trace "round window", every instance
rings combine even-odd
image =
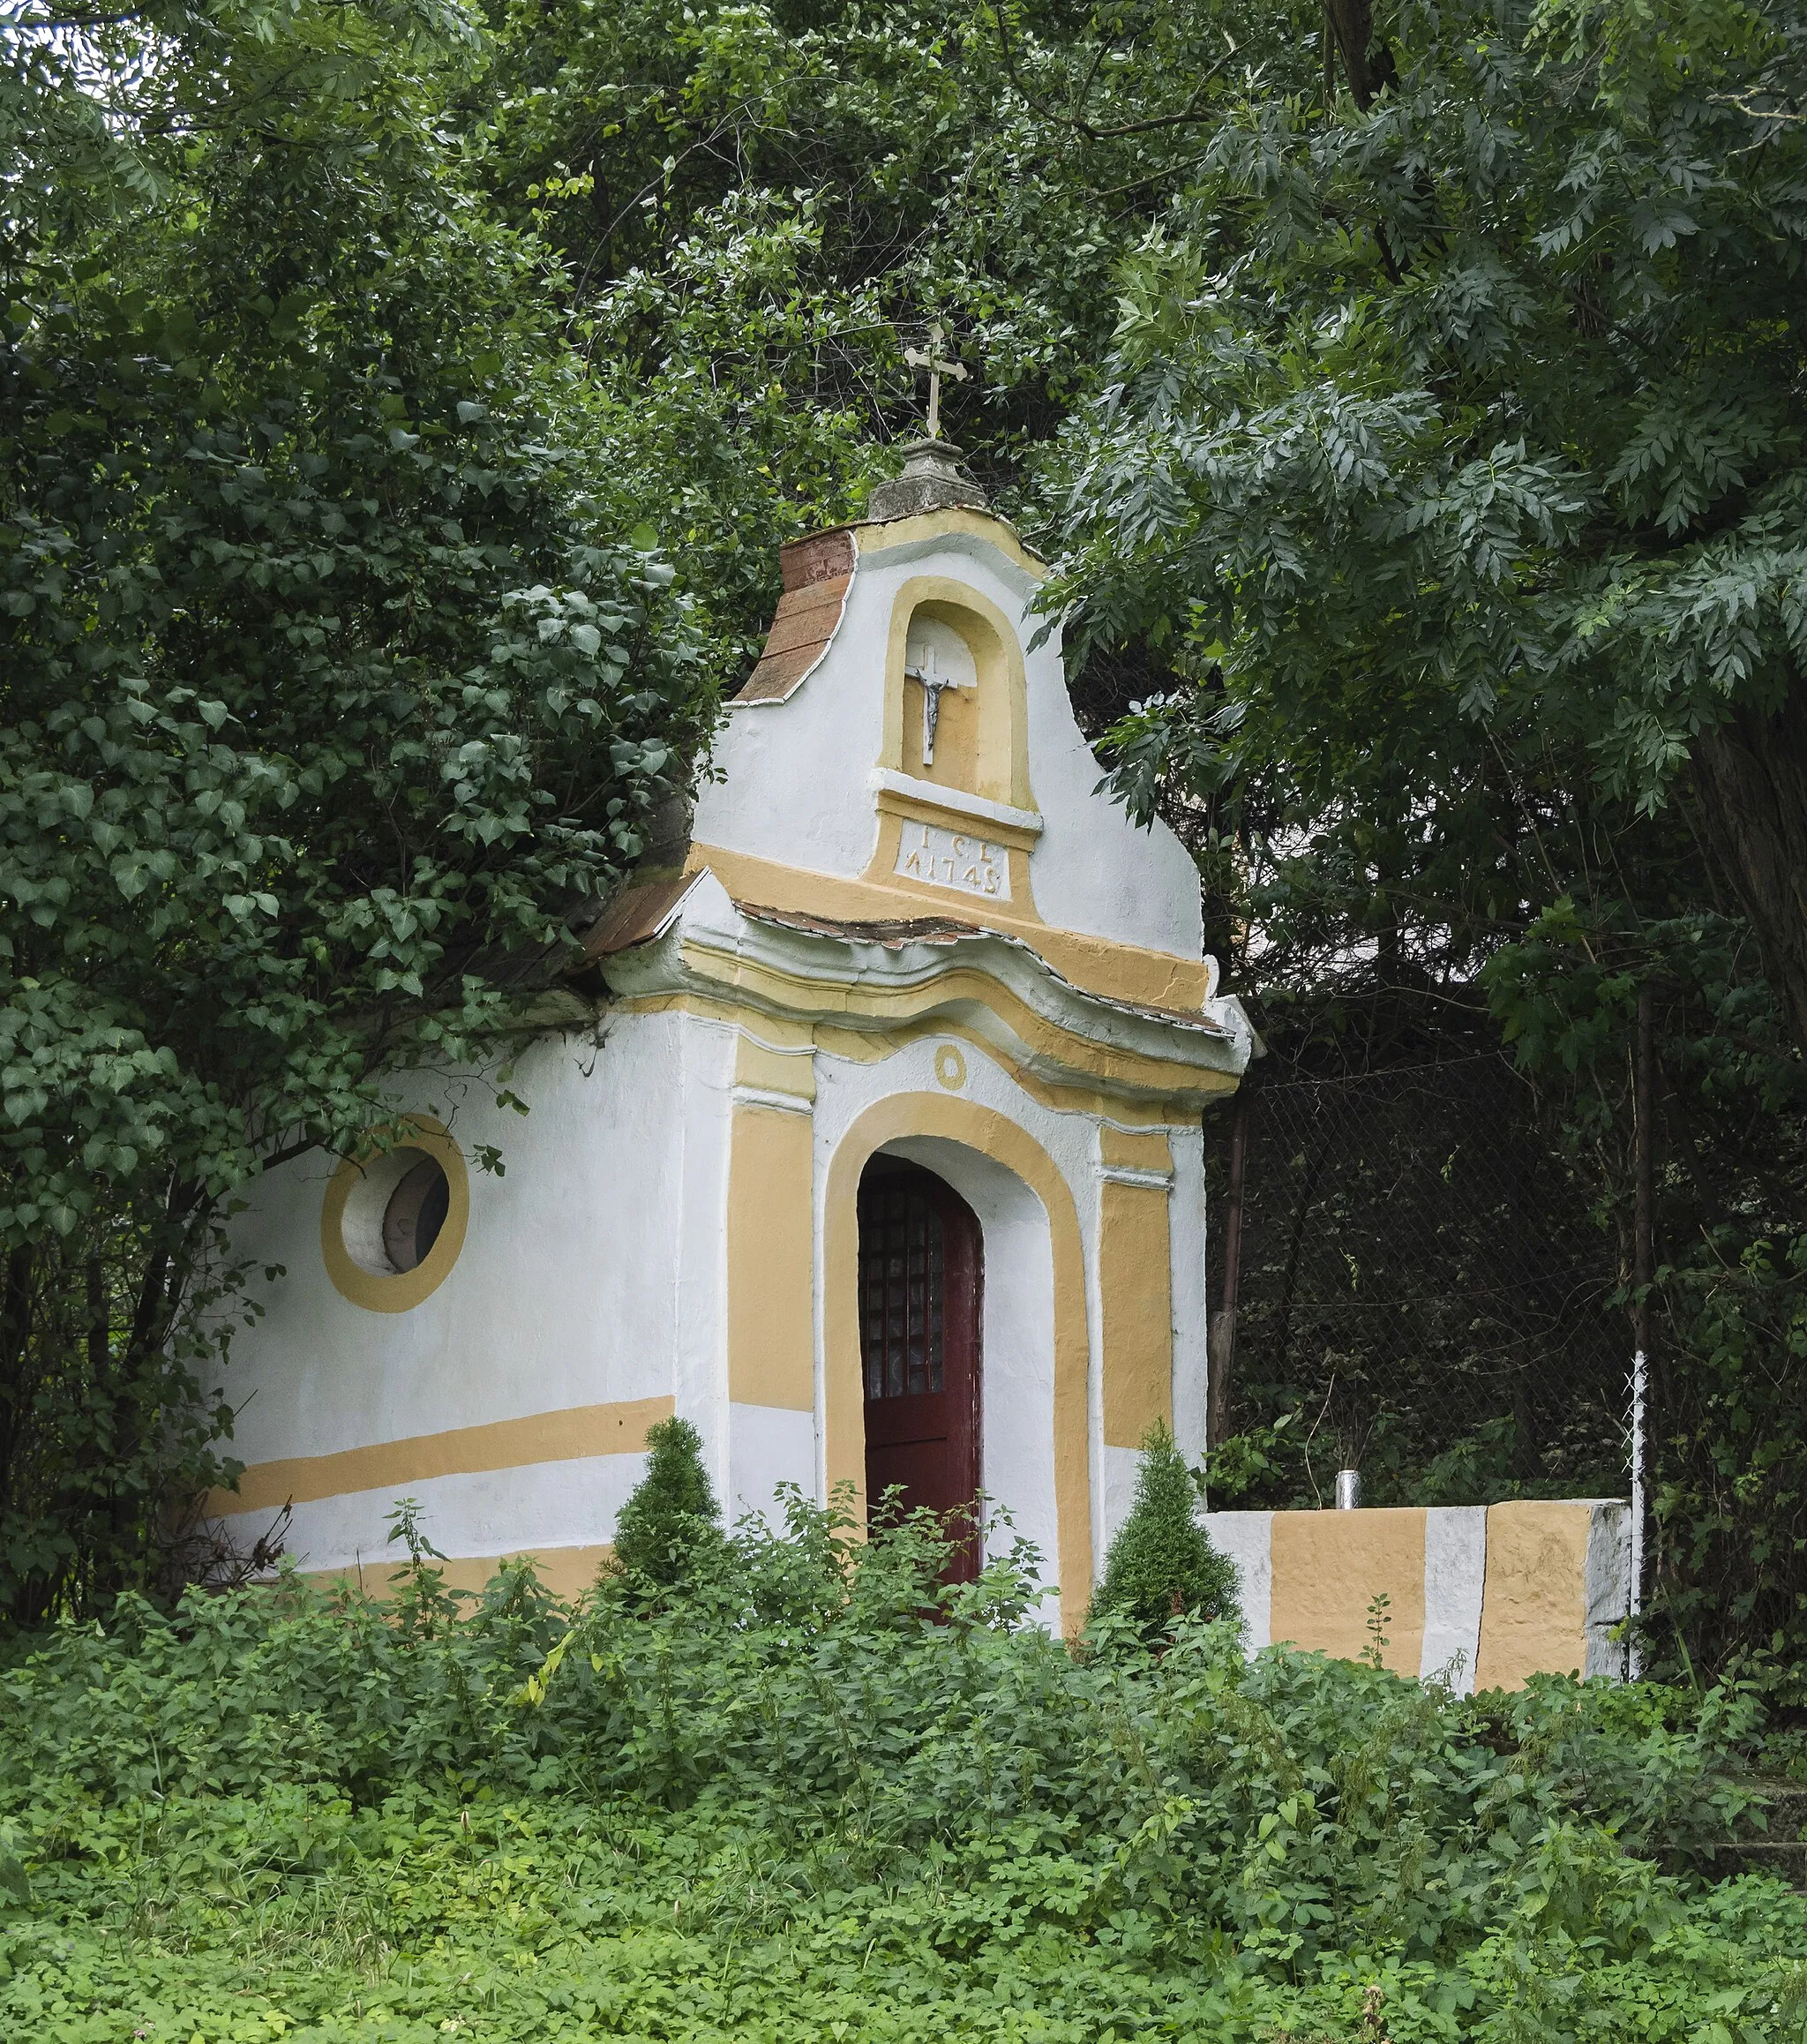
[[[328,1273],[339,1292],[356,1304],[375,1311],[404,1311],[430,1295],[449,1273],[460,1253],[468,1220],[468,1179],[460,1149],[442,1127],[421,1115],[411,1115],[393,1147],[342,1161],[322,1204],[321,1240]]]
[[[431,1251],[444,1226],[449,1208],[450,1187],[445,1170],[437,1159],[410,1151],[402,1154],[415,1159],[387,1200],[382,1221],[382,1245],[391,1269],[399,1274],[416,1269]]]

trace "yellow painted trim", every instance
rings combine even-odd
[[[1142,1122],[1151,1128],[1164,1128],[1176,1119],[1190,1123],[1191,1101],[1176,1101],[1171,1094],[1140,1101],[1082,1086],[1047,1081],[970,1026],[945,1016],[929,1016],[880,1034],[828,1025],[817,1026],[817,1043],[824,1052],[861,1063],[879,1063],[908,1045],[929,1038],[955,1038],[1001,1067],[1029,1096],[1053,1112],[1080,1115],[1097,1121],[1107,1116],[1119,1121]]]
[[[1481,1626],[1475,1672],[1476,1688],[1521,1688],[1534,1672],[1581,1672],[1586,1665],[1587,1552],[1594,1510],[1586,1502],[1513,1500],[1488,1507]]]
[[[1104,1440],[1110,1446],[1136,1448],[1156,1421],[1172,1422],[1173,1340],[1169,1195],[1166,1188],[1106,1181],[1102,1184],[1098,1260],[1101,1318],[1101,1373]]]
[[[1144,1133],[1117,1129],[1106,1123],[1099,1129],[1100,1161],[1105,1167],[1153,1171],[1171,1172],[1173,1167],[1171,1146],[1166,1132]]]
[[[931,1014],[877,1033],[822,1024],[814,1032],[822,1051],[863,1064],[881,1062],[903,1048],[925,1039],[955,1038],[1004,1069],[1024,1092],[1050,1111],[1083,1115],[1091,1119],[1142,1120],[1152,1127],[1163,1127],[1176,1119],[1189,1121],[1195,1093],[1179,1097],[1170,1093],[1140,1101],[1046,1079],[1028,1067],[1018,1056],[964,1023],[945,1015]]]
[[[742,1031],[737,1041],[734,1085],[793,1095],[801,1101],[813,1101],[816,1096],[813,1048],[806,1046],[797,1048],[771,1046]]]
[[[913,748],[905,750],[906,652],[909,627],[920,612],[956,630],[972,652],[978,677],[975,785],[965,791],[1023,809],[1034,809],[1028,768],[1026,672],[1016,628],[1001,609],[967,582],[944,575],[911,576],[900,586],[894,598],[887,643],[884,710],[880,767],[957,787],[963,785],[948,778],[949,763],[925,768]]]
[[[737,1101],[732,1113],[727,1213],[728,1350],[729,1397],[735,1402],[808,1411],[814,1408],[813,1122],[808,1113]]]
[[[1051,1111],[1141,1123],[1154,1129],[1191,1120],[1196,1095],[1176,1096],[1170,1093],[1143,1100],[1106,1094],[1089,1087],[1046,1080],[1005,1047],[984,1037],[970,1026],[944,1015],[932,1015],[874,1032],[819,1023],[810,1033],[821,1051],[860,1064],[881,1062],[908,1045],[926,1038],[956,1038],[1000,1065],[1027,1094]],[[611,1010],[617,1015],[681,1014],[744,1029],[774,1030],[776,1018],[729,994],[717,997],[686,992],[626,997]],[[1224,1089],[1230,1090],[1235,1081],[1224,1074]]]
[[[1166,1007],[1184,1014],[1198,1014],[1211,994],[1210,967],[1205,960],[1129,945],[1046,925],[1016,912],[1016,903],[999,906],[977,897],[933,890],[939,911],[1000,933],[1020,936],[1070,983],[1106,997]],[[706,845],[692,847],[687,871],[711,870],[734,900],[837,921],[901,920],[923,915],[929,891],[864,877],[856,881]]]
[[[1369,1508],[1360,1511],[1275,1512],[1271,1521],[1271,1640],[1346,1659],[1360,1659],[1372,1642],[1367,1628],[1370,1601],[1380,1592],[1390,1597],[1383,1664],[1391,1672],[1416,1678],[1423,1650],[1426,1514],[1422,1508]]]
[[[235,1491],[214,1490],[206,1502],[209,1516],[224,1516],[373,1490],[401,1491],[427,1479],[640,1451],[649,1426],[673,1416],[673,1399],[664,1395],[547,1412],[317,1455],[274,1461],[247,1468]]]
[[[854,1120],[829,1164],[825,1195],[823,1266],[826,1366],[824,1424],[829,1484],[851,1483],[864,1511],[864,1398],[859,1339],[857,1195],[860,1175],[868,1159],[883,1146],[906,1137],[937,1138],[961,1144],[1016,1174],[1039,1199],[1049,1219],[1053,1261],[1054,1494],[1063,1628],[1070,1636],[1083,1627],[1092,1582],[1087,1401],[1089,1355],[1083,1240],[1071,1191],[1051,1156],[1024,1131],[998,1112],[945,1093],[904,1093],[876,1103]]]
[[[447,1216],[431,1251],[413,1271],[387,1274],[371,1273],[355,1261],[344,1244],[343,1224],[346,1206],[374,1151],[341,1160],[324,1196],[320,1223],[322,1256],[331,1281],[343,1297],[367,1311],[404,1312],[423,1302],[445,1281],[458,1259],[467,1231],[469,1210],[469,1175],[461,1149],[440,1122],[430,1116],[410,1112],[393,1124],[396,1138],[389,1147],[415,1147],[439,1161],[449,1184]]]
[[[853,980],[835,987],[694,939],[682,946],[682,961],[694,971],[716,978],[753,1000],[781,1009],[832,1005],[844,1014],[895,1026],[978,1004],[991,1012],[1032,1056],[1043,1056],[1098,1081],[1167,1098],[1202,1095],[1234,1087],[1235,1075],[1174,1063],[1068,1032],[1046,1020],[981,967],[964,964],[937,974],[932,982],[891,988]]]
[[[1040,582],[1048,573],[1046,564],[1026,549],[1013,527],[992,514],[971,509],[951,507],[877,524],[863,523],[854,527],[861,563],[872,560],[898,547],[960,533],[978,537],[996,549],[1034,581]]]
[[[612,1544],[531,1550],[485,1557],[458,1557],[434,1563],[450,1589],[481,1593],[504,1564],[529,1552],[538,1565],[541,1582],[563,1602],[572,1602],[589,1589],[613,1552]],[[407,1574],[406,1568],[394,1567],[389,1556],[366,1567],[302,1572],[302,1580],[329,1590],[342,1585],[377,1597],[393,1596]]]

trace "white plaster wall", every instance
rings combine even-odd
[[[1593,1500],[1586,1565],[1586,1648],[1583,1675],[1623,1679],[1629,1671],[1626,1643],[1611,1635],[1624,1622],[1631,1609],[1632,1524],[1631,1507],[1624,1500]]]
[[[762,1518],[774,1532],[783,1530],[784,1514],[776,1499],[779,1484],[794,1484],[806,1498],[820,1501],[816,1452],[817,1418],[814,1412],[737,1402],[728,1407],[730,1439],[729,1476],[723,1492],[727,1502],[724,1515],[731,1525],[749,1514]]]
[[[730,1024],[690,1016],[666,1018],[677,1040],[675,1093],[664,1097],[653,1092],[635,1108],[649,1123],[645,1148],[651,1169],[670,1180],[670,1220],[630,1281],[659,1290],[671,1334],[671,1388],[677,1413],[697,1427],[716,1497],[724,1502],[733,1495],[732,1434],[728,1398],[728,1296],[726,1214],[732,1123],[731,1091],[738,1031]]]
[[[867,778],[881,754],[886,657],[894,599],[911,577],[937,573],[965,581],[1016,622],[1025,659],[1030,783],[1046,828],[1030,860],[1037,908],[1047,924],[1197,959],[1203,941],[1198,875],[1190,857],[1163,823],[1138,831],[1110,798],[1092,793],[1101,772],[1073,717],[1057,634],[1031,651],[1029,643],[1043,620],[1024,616],[1035,583],[1001,550],[965,533],[885,549],[882,528],[857,534],[861,552],[838,632],[821,664],[786,702],[736,708],[727,718],[714,755],[726,779],[706,785],[698,801],[696,840],[824,873],[855,878],[865,873],[875,846],[878,818]],[[974,911],[973,898],[948,890],[948,913]]]
[[[1263,1511],[1220,1511],[1203,1514],[1203,1524],[1215,1547],[1233,1561],[1238,1572],[1238,1595],[1244,1627],[1244,1649],[1251,1656],[1271,1643],[1271,1513]]]
[[[1425,1623],[1419,1674],[1424,1678],[1448,1673],[1456,1694],[1472,1695],[1480,1645],[1486,1555],[1486,1507],[1431,1507],[1426,1514],[1424,1590]]]
[[[319,1154],[299,1160],[259,1182],[233,1229],[235,1250],[256,1263],[284,1266],[282,1276],[253,1281],[265,1316],[235,1341],[222,1385],[239,1414],[229,1452],[248,1464],[337,1451],[581,1406],[670,1394],[706,1434],[726,1484],[723,1235],[730,1028],[675,1015],[617,1018],[602,1044],[569,1036],[543,1040],[521,1058],[510,1086],[531,1108],[525,1116],[496,1107],[478,1082],[399,1078],[395,1105],[435,1112],[470,1157],[480,1142],[500,1147],[505,1175],[469,1170],[470,1218],[461,1254],[443,1284],[407,1313],[373,1312],[346,1301],[331,1284],[320,1251],[319,1215],[334,1161]],[[469,1477],[441,1478],[426,1531],[450,1555],[496,1552],[492,1529],[512,1522]],[[572,1544],[610,1539],[619,1486],[613,1477],[572,1492],[546,1479]],[[386,1499],[296,1511],[329,1546],[382,1547]],[[532,1488],[527,1473],[504,1471],[495,1482]]]
[[[1139,1448],[1105,1443],[1100,1439],[1094,1451],[1094,1465],[1101,1474],[1093,1501],[1094,1574],[1101,1578],[1111,1542],[1132,1508],[1140,1472],[1141,1458]]]
[[[646,1469],[646,1454],[632,1453],[428,1478],[396,1488],[420,1504],[423,1530],[448,1559],[596,1544],[611,1537],[617,1514]],[[387,1544],[386,1520],[395,1507],[396,1495],[384,1489],[349,1493],[296,1506],[285,1538],[285,1551],[302,1570],[312,1572],[390,1568],[407,1559],[404,1548]],[[234,1514],[222,1523],[246,1547],[269,1527],[274,1514]]]
[[[1173,1422],[1176,1444],[1188,1461],[1196,1463],[1205,1454],[1208,1381],[1208,1302],[1206,1286],[1206,1208],[1203,1133],[1201,1124],[1193,1122],[1167,1131],[1173,1160],[1173,1183],[1169,1208],[1173,1341]]]

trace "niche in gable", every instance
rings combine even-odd
[[[899,590],[889,635],[884,754],[878,764],[911,778],[1024,809],[1032,806],[1028,784],[1024,673],[1020,645],[1004,616],[976,592],[947,577],[918,577]]]

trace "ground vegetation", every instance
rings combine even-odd
[[[478,1600],[448,1591],[416,1515],[389,1602],[300,1583],[190,1598],[172,1614],[128,1595],[105,1624],[57,1627],[0,1669],[0,2030],[57,2044],[109,2038],[488,2040],[599,2037],[1079,2040],[1142,2035],[1397,2040],[1402,2044],[1611,2035],[1781,2044],[1801,2036],[1807,1948],[1803,1897],[1767,1876],[1707,1880],[1708,1851],[1757,1802],[1758,1707],[1750,1695],[1537,1680],[1527,1692],[1466,1700],[1376,1666],[1270,1650],[1246,1665],[1234,1623],[1173,1619],[1153,1654],[1123,1638],[1076,1656],[1035,1623],[1032,1557],[1006,1554],[970,1584],[941,1583],[946,1545],[919,1520],[874,1543],[849,1543],[846,1522],[793,1499],[787,1529],[750,1528],[651,1600],[618,1574],[571,1609],[512,1564]]]

